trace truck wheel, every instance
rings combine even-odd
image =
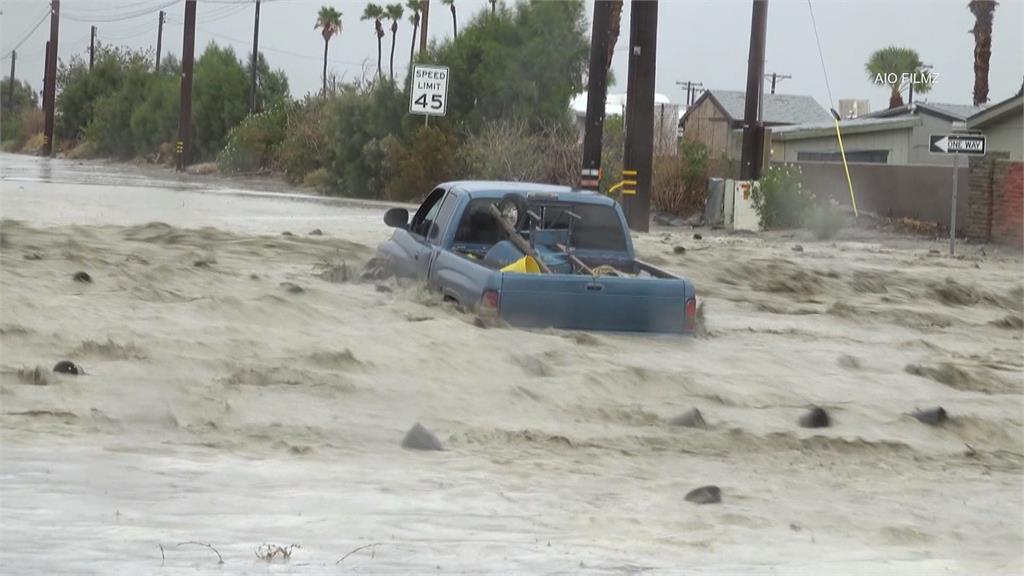
[[[496,205],[499,211],[508,223],[512,225],[515,230],[520,230],[525,222],[527,217],[528,204],[520,194],[510,193],[503,196]]]

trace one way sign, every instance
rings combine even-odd
[[[930,139],[929,152],[937,154],[951,154],[984,155],[986,151],[986,141],[985,136],[976,134],[955,134],[941,135],[931,134]]]

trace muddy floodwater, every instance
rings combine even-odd
[[[387,235],[380,205],[275,195],[273,183],[176,176],[163,170],[0,155],[0,571],[6,574],[449,574],[1020,574],[1024,569],[1024,360],[1022,356],[1022,262],[1019,254],[977,245],[959,245],[959,258],[947,257],[945,242],[849,231],[824,243],[799,233],[743,236],[666,227],[634,237],[641,257],[695,281],[707,330],[700,338],[487,328],[414,284],[356,281],[355,274]],[[445,451],[403,450],[401,440],[417,421],[437,435]],[[797,423],[813,407],[825,408],[832,426],[806,429]],[[686,494],[706,484],[720,488],[721,503],[696,504]],[[264,544],[293,547],[289,559],[260,560]],[[71,360],[85,372],[77,376],[51,371],[59,360]],[[673,419],[697,408],[704,425],[680,426]],[[914,418],[913,413],[942,406],[947,418]]]

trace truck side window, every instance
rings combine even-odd
[[[410,223],[410,231],[414,234],[421,236],[426,236],[430,228],[430,225],[440,208],[441,201],[446,191],[442,188],[437,188],[430,193],[423,202],[415,214]]]
[[[447,228],[458,203],[458,199],[453,192],[449,192],[443,200],[440,207],[435,216],[431,218],[432,222],[428,235],[428,240],[432,243],[438,243],[440,239],[442,231]]]

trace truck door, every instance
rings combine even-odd
[[[403,254],[403,262],[399,265],[401,269],[401,275],[422,280],[426,278],[435,246],[428,241],[428,235],[435,235],[439,233],[439,225],[436,221],[444,203],[451,194],[446,194],[446,189],[438,188],[431,192],[411,220],[407,233],[396,235],[395,239]]]

